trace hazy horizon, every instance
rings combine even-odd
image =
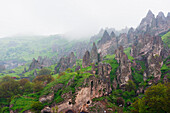
[[[167,14],[170,10],[169,6],[170,2],[169,0],[130,0],[126,1],[120,0],[61,0],[63,1],[55,0],[6,0],[4,1],[0,0],[0,38],[19,34],[30,35],[46,35],[63,34],[71,38],[80,38],[89,37],[99,32],[100,29],[108,27],[111,28],[115,28],[116,30],[120,30],[126,27],[132,27],[136,28],[140,23],[141,19],[146,16],[149,9],[156,15],[161,11],[167,16]]]

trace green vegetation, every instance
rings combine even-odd
[[[129,48],[124,49],[124,53],[128,56],[128,58],[132,63],[132,59],[133,60],[135,59],[130,55],[131,47],[127,47]]]
[[[37,113],[46,106],[49,106],[53,104],[58,104],[64,101],[65,96],[67,96],[67,93],[71,94],[70,96],[72,104],[75,104],[75,100],[77,91],[82,87],[87,87],[89,84],[82,84],[85,80],[92,76],[98,77],[98,75],[89,74],[92,69],[92,65],[82,69],[82,60],[77,60],[76,64],[73,68],[69,68],[64,71],[60,73],[54,74],[54,69],[57,64],[51,66],[46,68],[41,69],[35,69],[25,73],[21,77],[20,75],[24,70],[25,67],[28,71],[28,65],[21,66],[15,69],[10,70],[6,70],[0,79],[0,95],[0,112],[9,113],[9,105],[13,105],[11,109],[20,113],[21,113],[27,110],[30,110]],[[111,94],[107,95],[97,98],[92,99],[93,102],[101,102],[105,103],[105,107],[113,110],[113,112],[132,112],[136,113],[149,112],[154,112],[158,111],[163,113],[169,111],[169,101],[164,101],[169,99],[169,83],[165,84],[160,83],[151,87],[146,90],[145,94],[139,92],[140,88],[148,86],[148,81],[153,78],[149,78],[147,81],[143,81],[143,74],[146,70],[145,62],[136,60],[136,63],[141,66],[141,68],[133,67],[131,68],[132,72],[132,80],[130,80],[125,84],[123,90],[117,84],[117,89],[112,90]],[[110,75],[111,85],[112,88],[114,78],[117,79],[116,73],[119,66],[115,58],[115,54],[111,55],[108,55],[103,58],[103,63],[109,63],[112,68]],[[169,75],[169,57],[163,61],[164,63],[161,69],[162,75],[162,79],[165,75]],[[50,94],[54,94],[54,99],[49,102],[39,102],[39,98]],[[126,48],[125,52],[130,60],[133,62],[134,58],[130,56],[130,48]],[[77,66],[81,66],[81,69],[75,72]],[[11,78],[11,76],[17,76],[18,80]],[[36,78],[33,74],[35,70],[36,70],[37,74]],[[24,79],[18,79],[20,78],[28,76],[29,80],[25,78]],[[13,75],[9,71],[16,71]],[[93,111],[95,106],[89,108]],[[8,73],[10,76],[4,76]],[[105,92],[105,89],[101,90]],[[96,66],[99,64],[95,64]]]
[[[111,55],[109,55],[105,56],[103,61],[101,62],[106,63],[107,63],[111,65],[112,69],[110,75],[111,82],[112,84],[115,77],[116,79],[116,72],[119,65],[117,62],[117,60],[115,58],[115,54]]]
[[[163,65],[161,68],[161,73],[162,73],[161,77],[162,81],[164,77],[166,74],[168,79],[170,82],[170,75],[169,70],[170,72],[170,65],[169,67],[170,61],[170,56],[164,60]]]
[[[170,111],[170,102],[169,98],[170,98],[169,94],[170,88],[170,84],[168,83],[169,84],[164,84],[158,83],[160,84],[154,85],[152,86],[147,89],[143,98],[138,98],[132,105],[132,107],[131,112],[134,113],[152,113],[150,112],[157,113],[166,113]]]
[[[169,32],[162,36],[162,39],[166,47],[167,46],[169,49],[170,47],[170,30]]]
[[[28,110],[32,108],[30,105],[37,101],[39,101],[35,98],[24,96],[21,97],[17,97],[12,100],[10,104],[14,106],[11,108],[11,109],[15,111],[15,110],[19,109],[23,109],[19,112],[21,113],[25,111],[26,110]]]

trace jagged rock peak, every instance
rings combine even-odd
[[[93,44],[92,50],[97,50],[97,47],[94,41]]]
[[[135,31],[133,27],[131,27],[128,32],[129,33],[127,34],[132,33]]]
[[[112,31],[110,35],[111,38],[116,37],[115,33]]]
[[[75,57],[74,52],[71,52],[69,56],[71,57],[69,58],[71,58]]]
[[[30,65],[29,70],[30,71],[34,69],[41,69],[42,67],[40,63],[34,58],[33,59]]]
[[[165,18],[164,13],[161,11],[160,11],[157,16],[157,17],[161,17]]]
[[[107,42],[111,40],[111,38],[107,31],[108,30],[105,30],[101,39],[101,40],[98,41],[98,46],[102,46],[101,45],[106,43]]]
[[[131,76],[131,72],[132,74],[131,69],[131,62],[129,61],[127,55],[122,51],[124,50],[122,46],[120,46],[115,52],[115,58],[119,64],[119,66],[117,70],[117,79],[119,86],[123,88],[126,83],[127,83]]]
[[[55,68],[55,73],[62,72],[64,71],[68,68],[72,68],[76,63],[76,57],[72,51],[69,55],[70,56],[65,57],[61,57],[60,60]]]
[[[82,67],[84,68],[89,66],[91,62],[90,57],[90,52],[87,50],[85,53],[84,57],[83,55],[83,60]]]
[[[98,61],[98,51],[95,43],[93,43],[93,45],[92,49],[90,53],[90,58],[92,62],[93,63],[97,63]]]
[[[151,10],[149,10],[146,16],[147,17],[154,17],[154,15]]]
[[[109,39],[110,37],[108,32],[106,31],[108,30],[105,30],[102,38],[106,38]]]

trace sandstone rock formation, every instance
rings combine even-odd
[[[71,54],[67,57],[62,57],[55,68],[55,73],[62,72],[66,70],[68,68],[72,68],[76,63],[76,57],[72,51]]]
[[[31,65],[30,63],[29,71],[33,70],[34,69],[41,69],[42,67],[40,63],[34,58],[33,59]]]
[[[54,96],[54,93],[51,93],[46,96],[43,96],[39,98],[39,101],[42,103],[48,102],[49,103],[53,100]]]
[[[93,98],[97,97],[101,97],[101,96],[110,94],[112,90],[111,88],[110,81],[110,73],[112,68],[111,67],[109,64],[104,64],[100,63],[100,66],[95,68],[98,68],[99,77],[97,79],[94,75],[89,77],[90,78],[85,79],[83,83],[82,82],[83,86],[84,87],[80,87],[79,90],[77,88],[76,93],[75,100],[72,99],[72,94],[70,93],[68,93],[62,96],[63,97],[65,101],[61,104],[57,105],[58,107],[58,112],[65,112],[69,110],[80,112],[83,111],[87,111],[88,106],[91,105],[92,101]],[[70,83],[67,87],[72,84],[71,81]],[[76,102],[73,102],[74,101]]]
[[[98,51],[96,46],[94,42],[93,45],[92,49],[90,53],[90,58],[92,63],[94,63],[94,64],[98,62],[99,58]]]
[[[122,46],[120,46],[115,52],[115,56],[116,54],[115,58],[119,64],[119,66],[117,70],[117,81],[120,87],[124,87],[124,86],[128,81],[130,78],[132,72],[131,71],[131,62],[129,61],[127,55],[122,51],[124,50]]]
[[[161,73],[161,71],[160,70],[163,63],[162,61],[161,54],[163,50],[163,43],[161,39],[162,38],[158,36],[144,35],[143,37],[141,36],[138,40],[136,44],[132,46],[131,53],[132,56],[139,60],[143,60],[142,59],[146,61],[147,67],[147,73],[146,71],[147,76],[154,76],[156,78],[160,79]]]
[[[84,56],[83,57],[83,61],[82,66],[83,68],[87,67],[91,64],[90,55],[89,51],[86,51]]]
[[[107,31],[105,30],[103,35],[101,39],[101,40],[98,41],[98,45],[100,45],[104,44],[109,41],[111,40],[111,38]]]
[[[168,16],[167,15],[167,19],[162,12],[159,12],[159,13],[155,19],[155,17],[153,13],[149,10],[145,18],[143,18],[140,24],[136,30],[138,34],[139,33],[143,34],[145,33],[149,33],[156,36],[161,33],[169,30],[170,28],[170,24],[168,22],[170,21]]]
[[[44,67],[48,67],[52,65],[53,64],[51,60],[50,59],[46,57],[42,58],[43,57],[39,56],[37,61],[34,57],[33,59],[31,65],[30,63],[29,71],[33,70],[34,69],[42,69]]]
[[[99,40],[97,45],[99,48],[98,52],[101,53],[102,56],[104,56],[108,54],[113,54],[118,45],[118,42],[117,37],[116,37],[114,32],[112,31],[109,37],[109,35],[106,30],[103,35],[101,40]]]

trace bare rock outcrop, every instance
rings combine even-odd
[[[65,94],[62,95],[62,98],[64,98],[64,102],[60,103],[57,105],[56,105],[58,108],[58,112],[65,112],[69,110],[80,112],[83,111],[89,112],[88,110],[88,106],[90,106],[92,102],[92,99],[97,97],[101,97],[101,96],[110,94],[112,90],[111,88],[110,77],[110,73],[112,68],[111,67],[109,64],[101,63],[100,62],[99,66],[94,66],[94,70],[98,69],[98,72],[99,74],[97,78],[95,75],[91,75],[88,79],[87,77],[82,84],[82,86],[78,88],[76,88],[76,92],[73,100],[72,96],[73,98],[73,94],[69,92]],[[71,78],[70,81],[68,83],[67,87],[72,84],[74,83],[74,76],[72,80]]]
[[[89,51],[86,51],[84,56],[83,57],[83,61],[82,66],[83,68],[87,67],[91,64],[90,55]]]
[[[124,50],[122,46],[120,46],[115,52],[115,56],[116,54],[115,58],[119,64],[119,66],[117,70],[117,81],[120,87],[122,87],[127,83],[130,78],[132,72],[131,71],[131,62],[129,61],[127,55],[122,51]]]
[[[154,78],[159,80],[161,76],[161,72],[160,70],[163,64],[162,60],[162,56],[165,56],[163,55],[162,54],[164,50],[163,43],[161,37],[159,36],[143,35],[145,36],[141,36],[138,40],[136,44],[132,46],[131,52],[131,56],[132,56],[137,59],[141,60],[141,59],[146,61],[147,71],[146,69],[146,74],[148,77],[153,76]]]
[[[71,54],[67,57],[62,57],[55,68],[55,73],[63,72],[64,71],[68,68],[72,68],[76,63],[76,57],[72,51]]]
[[[42,112],[40,113],[52,113],[51,110],[51,108],[47,106],[48,107],[46,107],[40,111]]]
[[[34,57],[30,65],[29,70],[30,71],[34,69],[42,69],[44,67],[48,67],[52,65],[53,64],[51,60],[47,57],[41,58],[43,57],[39,56],[37,61]]]
[[[98,41],[98,44],[99,46],[106,43],[107,42],[111,40],[111,38],[107,31],[105,30],[103,35],[101,39],[101,40]]]
[[[96,46],[94,42],[93,45],[92,49],[90,53],[90,58],[92,63],[97,63],[99,59],[98,51]]]
[[[116,36],[114,32],[112,31],[109,37],[109,35],[106,30],[103,35],[101,41],[100,39],[97,45],[99,49],[98,50],[99,54],[100,52],[102,56],[106,56],[108,54],[113,54],[118,45],[118,41]]]
[[[156,36],[161,33],[169,30],[170,28],[170,24],[168,23],[170,20],[170,19],[167,15],[167,19],[164,15],[163,12],[159,12],[159,13],[155,19],[155,15],[149,10],[145,18],[143,18],[140,24],[136,30],[136,33],[144,34],[147,33],[151,33],[151,34]]]
[[[43,103],[47,102],[50,103],[54,98],[54,93],[51,93],[46,96],[43,96],[39,98],[39,101]]]
[[[30,63],[29,71],[33,70],[34,69],[42,69],[42,67],[40,63],[38,61],[38,59],[37,61],[34,57],[31,64]]]

